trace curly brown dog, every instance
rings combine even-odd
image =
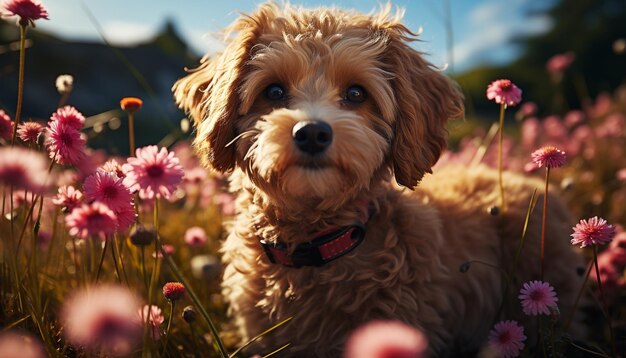
[[[237,196],[237,215],[222,249],[225,266],[223,291],[244,341],[292,315],[290,325],[263,339],[268,350],[290,342],[289,357],[338,357],[348,335],[356,327],[372,319],[396,319],[421,328],[428,337],[432,354],[440,355],[479,350],[495,320],[524,319],[517,296],[522,282],[539,278],[540,209],[531,218],[521,261],[502,316],[496,317],[502,298],[502,272],[484,265],[475,265],[466,273],[459,272],[459,265],[468,260],[479,260],[509,269],[519,243],[531,193],[543,183],[505,172],[507,211],[499,216],[488,215],[487,208],[498,201],[497,174],[487,167],[449,168],[428,176],[446,144],[446,120],[462,115],[462,95],[456,86],[408,44],[417,37],[386,9],[373,16],[331,8],[307,9],[269,2],[250,15],[243,15],[231,26],[231,36],[223,53],[203,59],[200,66],[173,86],[177,103],[194,119],[197,131],[195,146],[208,166],[222,172],[231,172],[231,189]],[[546,278],[557,290],[561,312],[569,312],[582,279],[575,272],[582,263],[567,240],[572,222],[563,204],[555,197],[550,199],[546,254]],[[531,329],[535,319],[524,321],[529,339],[535,336]],[[403,188],[391,184],[392,176]]]

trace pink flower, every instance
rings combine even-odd
[[[550,74],[559,74],[565,71],[572,64],[576,57],[573,52],[566,52],[568,53],[558,54],[550,58],[546,64],[546,68]]]
[[[81,130],[85,122],[85,117],[76,108],[72,106],[67,105],[59,109],[51,115],[50,121],[57,121],[61,123],[72,127],[77,130]]]
[[[494,325],[494,328],[489,332],[488,339],[488,346],[500,357],[508,358],[509,357],[517,357],[524,348],[524,342],[527,338],[524,334],[524,329],[515,321],[510,320],[506,321],[502,321]]]
[[[14,125],[10,117],[6,114],[4,110],[0,110],[0,138],[6,140],[4,141],[9,141],[12,139],[13,131],[13,125]]]
[[[579,110],[573,110],[571,111],[570,111],[566,114],[564,119],[565,125],[569,128],[575,127],[576,125],[581,124],[585,119],[585,113]]]
[[[62,165],[74,165],[79,163],[85,156],[84,152],[86,143],[80,132],[72,126],[58,121],[51,121],[48,125],[48,137],[46,141],[46,145],[48,149],[51,158],[55,158],[56,162]]]
[[[0,150],[0,185],[8,189],[23,189],[31,192],[42,193],[46,190],[46,181],[48,176],[48,172],[46,158],[38,152],[18,147],[2,147]]]
[[[606,244],[612,240],[616,233],[614,226],[607,224],[607,221],[602,218],[595,216],[587,220],[582,219],[575,227],[573,227],[574,232],[572,235],[571,244],[574,245],[581,244],[581,248],[588,246]]]
[[[84,194],[87,199],[91,201],[98,201],[107,205],[111,210],[115,211],[132,207],[133,197],[128,188],[123,184],[123,180],[112,173],[99,171],[97,171],[86,178],[83,185]]]
[[[82,204],[82,200],[83,196],[82,192],[76,189],[72,186],[65,185],[60,187],[59,187],[57,196],[52,199],[52,201],[54,204],[61,207],[63,211],[69,213],[75,208]]]
[[[398,321],[373,321],[362,326],[353,332],[346,343],[345,358],[381,358],[404,357],[419,358],[427,356],[428,343],[424,334],[416,328],[407,325]]]
[[[136,221],[137,217],[135,212],[134,205],[130,205],[125,207],[121,209],[114,211],[117,218],[117,230],[121,232],[126,230],[130,228]]]
[[[182,283],[178,282],[169,282],[164,285],[162,289],[164,297],[168,300],[172,301],[176,301],[182,298],[186,292],[186,288]]]
[[[130,353],[142,339],[142,328],[137,319],[137,312],[140,308],[140,303],[136,297],[123,286],[100,285],[88,287],[78,292],[73,296],[65,300],[59,317],[63,328],[63,333],[69,343],[83,347],[90,352],[99,354],[106,353],[113,355],[125,355]]]
[[[160,247],[162,247],[162,251],[168,256],[174,254],[175,252],[176,251],[174,246],[169,244],[164,244]],[[163,256],[163,254],[160,250],[158,253],[158,258],[162,258]],[[153,259],[157,257],[157,253],[153,251],[152,255]]]
[[[43,348],[42,344],[37,339],[26,333],[18,333],[9,331],[7,332],[0,333],[0,357],[5,358],[44,358],[48,356]]]
[[[38,0],[11,0],[5,4],[5,8],[8,12],[10,16],[20,16],[19,24],[23,26],[31,25],[31,26],[35,27],[34,20],[41,19],[48,19],[48,13]]]
[[[546,146],[539,149],[532,153],[532,158],[535,163],[540,167],[552,168],[556,168],[564,165],[566,161],[566,156],[564,152],[552,146]]]
[[[164,317],[160,308],[154,305],[151,306],[146,305],[142,306],[144,307],[137,310],[136,319],[139,324],[147,324],[149,327],[151,337],[154,341],[160,339],[162,332],[160,326],[164,321]]]
[[[37,122],[30,121],[19,124],[18,127],[17,134],[22,141],[29,143],[37,143],[40,135],[44,130],[44,126]]]
[[[514,106],[518,104],[521,100],[522,91],[514,84],[510,80],[506,79],[501,79],[493,82],[489,85],[486,94],[488,99],[494,101],[499,104],[504,104],[508,106]]]
[[[516,119],[522,120],[523,119],[536,115],[538,108],[535,102],[526,102],[520,106],[520,108],[516,114]]]
[[[195,247],[200,247],[206,244],[208,240],[205,230],[200,227],[192,227],[187,229],[184,236],[184,241],[189,245]]]
[[[531,281],[524,283],[522,288],[518,297],[521,301],[523,312],[528,315],[550,314],[550,307],[556,306],[557,298],[553,288],[549,283],[537,280],[535,281]]]
[[[98,170],[106,172],[113,173],[119,178],[125,178],[126,176],[122,169],[122,166],[114,159],[110,159],[98,169]]]
[[[163,148],[159,151],[158,147],[154,145],[136,149],[136,157],[128,158],[128,162],[123,165],[123,169],[127,176],[123,182],[133,191],[139,191],[140,198],[151,199],[155,197],[163,197],[167,199],[176,188],[182,179],[184,173],[182,167],[172,151],[168,153],[167,148]]]
[[[623,169],[618,170],[616,174],[616,178],[620,181],[626,181],[626,168],[621,168]]]
[[[70,235],[85,239],[89,237],[98,237],[103,240],[109,235],[115,232],[117,225],[117,218],[114,212],[104,204],[99,202],[95,202],[90,204],[84,204],[80,207],[75,208],[65,219]]]

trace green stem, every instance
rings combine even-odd
[[[23,98],[24,77],[25,57],[25,45],[27,26],[20,24],[20,56],[19,61],[18,84],[18,94],[16,110],[11,145],[14,145],[17,134],[17,130],[20,120],[21,110]]]
[[[503,173],[503,141],[504,119],[504,115],[506,107],[506,104],[502,103],[500,109],[500,116],[499,120],[500,124],[499,129],[498,154],[498,166],[499,184],[500,196],[501,208],[501,212],[504,213],[506,209],[506,204],[504,192]]]
[[[577,295],[574,305],[566,323],[564,327],[564,331],[567,332],[573,320],[579,301],[582,296],[582,294],[584,291],[590,275],[591,271],[593,267],[593,263],[589,263],[587,271],[586,274],[580,289]]]
[[[592,245],[593,249],[593,256],[596,275],[598,283],[599,291],[603,305],[605,306],[605,310],[607,314],[606,318],[607,318],[610,337],[611,348],[613,357],[617,357],[617,353],[614,332],[613,330],[611,316],[609,310],[609,306],[607,302],[603,291],[601,279],[599,271],[597,256],[597,249],[596,245]]]
[[[148,289],[148,307],[151,309],[153,302],[153,295],[154,287],[158,278],[158,261],[159,257],[158,253],[160,252],[159,247],[158,241],[159,233],[159,222],[158,217],[159,213],[158,210],[159,202],[157,197],[155,197],[154,200],[153,222],[155,233],[155,244],[154,263],[151,274]],[[144,332],[144,339],[148,339],[148,324],[146,324]],[[144,352],[146,351],[144,348]]]
[[[168,300],[170,305],[170,311],[164,339],[163,353],[161,354],[164,355],[166,354],[169,337],[170,330],[171,326],[171,323],[173,319],[173,315],[175,307],[175,302],[170,300]]]
[[[550,168],[546,167],[545,186],[543,205],[542,221],[541,236],[540,259],[541,268],[540,275],[542,281],[543,281],[545,272],[545,239],[547,216],[548,191],[549,185]]]
[[[135,146],[134,125],[134,116],[132,111],[128,111],[129,131],[129,135],[130,155],[131,157],[135,155]]]
[[[99,278],[103,264],[105,256],[107,249],[109,239],[110,238],[106,237],[104,243],[104,245],[102,249],[102,253],[100,258],[96,274],[94,282],[96,285],[98,282]]]

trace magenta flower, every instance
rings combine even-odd
[[[23,189],[31,192],[42,193],[46,190],[46,181],[48,174],[46,158],[38,152],[18,147],[2,147],[0,150],[0,185],[8,189]]]
[[[501,79],[493,82],[489,85],[486,94],[488,99],[494,101],[499,104],[504,104],[508,106],[514,106],[518,104],[521,100],[522,91],[514,84],[510,80],[506,79]]]
[[[574,232],[572,235],[571,244],[574,245],[581,244],[581,249],[587,246],[600,245],[606,244],[612,240],[616,233],[615,229],[613,225],[609,225],[605,219],[595,216],[587,220],[582,219],[575,227],[573,227]]]
[[[141,340],[142,334],[142,328],[136,318],[137,312],[140,308],[140,301],[127,289],[120,286],[99,285],[89,287],[80,291],[70,298],[65,300],[60,315],[60,321],[63,327],[63,334],[69,343],[83,347],[88,351],[99,355],[103,353],[116,356],[129,354]]]
[[[136,149],[136,157],[129,157],[127,163],[123,165],[123,169],[126,174],[124,182],[132,191],[139,191],[140,198],[151,199],[155,197],[163,197],[167,199],[176,188],[181,181],[184,174],[183,169],[173,152],[168,152],[166,148],[159,149],[154,145]]]
[[[164,321],[164,317],[160,308],[155,305],[149,306],[144,304],[143,308],[138,309],[135,317],[136,321],[140,324],[147,324],[149,327],[150,335],[153,340],[159,340],[161,336],[162,332],[160,326]]]
[[[379,358],[402,357],[420,358],[427,356],[428,341],[423,333],[417,329],[407,325],[398,321],[373,321],[362,326],[353,332],[346,343],[345,353],[344,358]]]
[[[113,212],[116,214],[117,220],[117,230],[121,232],[128,229],[135,223],[137,219],[133,203],[132,204],[121,209],[119,209]]]
[[[564,165],[566,161],[566,154],[562,151],[553,146],[546,146],[539,149],[532,153],[532,159],[539,167],[554,168],[560,167]]]
[[[489,332],[488,339],[488,345],[497,355],[497,356],[506,358],[519,356],[524,347],[524,342],[527,338],[524,334],[524,329],[515,321],[509,320],[507,321],[502,321],[494,325],[494,328]]]
[[[85,156],[85,146],[86,142],[77,129],[70,125],[57,121],[51,121],[48,125],[48,137],[46,141],[46,145],[49,152],[50,158],[55,158],[56,162],[62,165],[74,165],[80,163]]]
[[[117,218],[114,212],[104,204],[99,202],[95,202],[90,204],[84,204],[80,207],[75,208],[65,219],[66,225],[69,229],[70,235],[85,239],[89,237],[98,237],[103,240],[106,239],[106,236],[114,233],[117,226]]]
[[[564,72],[572,64],[576,57],[573,52],[566,52],[568,53],[558,54],[550,58],[546,64],[546,68],[550,74],[560,74]]]
[[[44,130],[44,126],[37,122],[31,121],[27,121],[29,122],[24,122],[18,125],[17,136],[23,141],[27,143],[31,143],[36,144],[38,141],[40,135]]]
[[[187,229],[184,236],[184,241],[189,245],[195,247],[200,247],[206,244],[208,240],[205,230],[200,227],[192,227]]]
[[[35,27],[34,20],[43,19],[48,19],[48,13],[38,0],[10,0],[4,6],[6,10],[10,16],[20,16],[19,24],[23,26],[31,25],[31,26]]]
[[[162,287],[163,294],[166,299],[170,301],[176,301],[182,298],[186,292],[186,288],[182,283],[178,282],[168,282]]]
[[[63,211],[67,213],[72,212],[73,209],[81,205],[83,200],[83,196],[82,192],[76,189],[72,186],[66,185],[59,187],[57,195],[51,200],[56,205],[61,207]]]
[[[12,139],[13,129],[13,125],[14,125],[10,117],[3,111],[5,110],[0,110],[0,138],[6,140],[4,141],[9,141]]]
[[[523,312],[528,315],[550,314],[550,307],[556,306],[557,298],[553,287],[549,283],[537,280],[524,283],[522,288],[518,297],[521,301]]]
[[[162,250],[167,256],[174,254],[175,252],[176,251],[174,246],[169,244],[163,244],[162,246]],[[160,250],[158,253],[158,256],[156,252],[151,253],[153,258],[159,257],[157,258],[163,258],[163,254]]]
[[[132,206],[133,197],[128,188],[123,184],[123,180],[112,173],[97,171],[86,178],[83,185],[83,188],[85,196],[89,201],[98,201],[107,205],[111,210],[116,211],[121,209],[125,209]]]
[[[59,109],[51,115],[50,121],[57,121],[61,123],[72,127],[77,130],[81,130],[85,122],[85,117],[76,108],[72,106],[67,105]]]

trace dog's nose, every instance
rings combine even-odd
[[[294,142],[298,147],[302,151],[312,155],[324,151],[332,142],[332,128],[326,122],[315,120],[317,121],[302,121],[297,123],[292,130],[292,135]]]

